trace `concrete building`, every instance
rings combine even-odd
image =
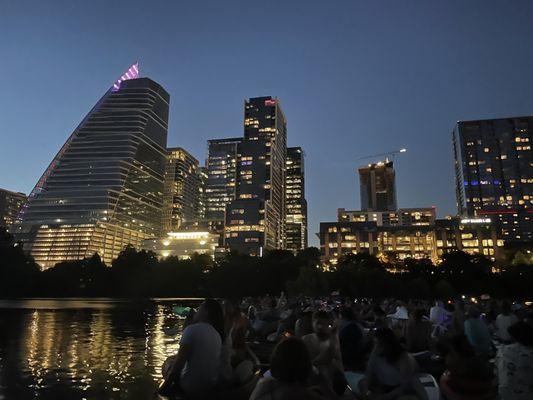
[[[449,218],[434,220],[432,224],[384,224],[374,220],[370,221],[341,220],[337,222],[326,222],[320,224],[320,242],[322,261],[327,264],[336,264],[341,256],[351,253],[355,254],[363,252],[380,257],[387,254],[393,254],[399,261],[408,258],[419,259],[428,258],[437,264],[444,254],[455,251],[464,251],[470,254],[482,254],[494,260],[500,257],[503,244],[503,240],[499,239],[494,225],[488,220]]]
[[[219,235],[205,231],[186,231],[171,232],[160,238],[143,240],[142,249],[155,252],[159,258],[174,257],[181,259],[190,259],[195,253],[208,255],[214,259],[216,249],[218,245]]]
[[[0,189],[0,226],[7,229],[14,223],[18,216],[21,209],[26,202],[27,201],[27,197],[24,193],[14,192],[4,189]]]
[[[397,209],[396,192],[395,173],[393,161],[387,161],[370,164],[367,166],[359,168],[360,190],[361,210],[366,211],[393,211]]]

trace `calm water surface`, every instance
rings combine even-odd
[[[161,378],[161,366],[168,356],[176,353],[181,335],[181,322],[172,311],[172,307],[178,305],[197,305],[198,301],[187,299],[158,299],[142,302],[110,300],[106,299],[88,300],[82,299],[48,300],[33,299],[16,301],[0,301],[0,400],[15,399],[154,399],[156,390]],[[177,325],[179,329],[173,333],[167,330]]]

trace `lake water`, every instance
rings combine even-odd
[[[0,301],[0,399],[154,399],[156,390],[161,380],[161,367],[165,359],[178,350],[182,323],[172,309],[175,305],[197,305],[199,300],[187,299],[156,299],[142,302],[102,299],[90,300],[82,299],[48,300],[33,299],[16,301]],[[178,325],[177,334],[168,333],[168,329]]]

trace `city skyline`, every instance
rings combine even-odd
[[[437,205],[439,216],[456,213],[451,132],[456,121],[531,115],[533,110],[532,83],[527,74],[533,61],[524,44],[532,33],[526,17],[533,6],[521,4],[513,8],[474,2],[468,5],[453,3],[447,8],[442,6],[389,6],[381,19],[376,16],[377,6],[362,5],[320,9],[315,3],[303,11],[289,4],[267,35],[254,32],[244,35],[253,24],[246,19],[251,10],[228,5],[226,10],[213,6],[204,24],[212,22],[216,11],[243,16],[226,34],[238,39],[231,49],[225,45],[213,53],[220,41],[205,35],[193,40],[197,18],[193,5],[170,8],[170,13],[181,27],[174,29],[166,17],[154,33],[163,43],[152,45],[154,36],[142,37],[143,26],[131,41],[127,27],[139,6],[135,1],[131,9],[119,9],[126,17],[117,21],[114,17],[119,10],[96,2],[96,8],[102,15],[92,14],[105,29],[101,32],[91,25],[81,24],[79,34],[71,38],[65,35],[75,18],[88,12],[81,7],[41,10],[43,15],[62,20],[55,29],[30,15],[16,26],[6,20],[0,29],[19,36],[19,47],[4,42],[0,47],[8,61],[1,67],[4,76],[10,76],[0,100],[0,108],[5,115],[4,144],[0,153],[0,188],[29,193],[43,171],[77,123],[110,83],[109,77],[120,76],[125,67],[138,59],[145,73],[162,84],[172,96],[168,146],[182,146],[203,164],[209,139],[239,136],[242,131],[242,102],[245,98],[271,95],[279,98],[283,105],[290,133],[287,146],[301,146],[306,154],[306,189],[309,206],[309,240],[315,245],[319,221],[334,220],[337,207],[359,208],[359,195],[354,172],[359,166],[355,158],[404,146],[409,152],[397,161],[398,207]],[[251,43],[263,43],[265,47],[257,56],[260,68],[252,73],[238,64],[248,65],[252,61],[234,52],[242,52]],[[485,21],[499,19],[508,36],[503,38]],[[313,30],[307,24],[317,20],[321,10],[331,20]],[[175,47],[161,48],[187,29],[191,32]],[[436,28],[425,38],[425,31],[454,23],[456,28],[442,36]],[[97,50],[90,43],[93,34],[103,44],[102,34],[109,39],[109,44]],[[14,21],[23,10],[19,5],[10,5],[4,15],[12,15]],[[278,67],[267,61],[271,50],[277,50],[282,61]],[[423,57],[429,46],[441,48],[430,61]],[[35,57],[36,63],[29,62],[25,54],[16,54],[20,46]],[[418,27],[408,29],[403,25],[411,19],[421,20]],[[347,37],[349,44],[335,44],[330,51],[326,48],[341,37]],[[293,17],[301,11],[305,18],[289,28]],[[169,62],[161,55],[178,50],[180,57],[173,55]],[[321,75],[334,62],[336,74]],[[155,6],[149,13],[160,16],[163,8]],[[221,31],[221,24],[214,23],[208,32]],[[195,49],[196,40],[203,40],[206,44]],[[365,17],[377,23],[375,28],[370,27]],[[506,56],[496,60],[493,56],[500,52]],[[211,58],[218,60],[214,65],[205,63]],[[32,118],[22,116],[30,109]],[[426,182],[440,182],[436,188]],[[76,56],[65,60],[72,50]],[[29,24],[36,27],[22,32]],[[285,58],[299,48],[291,59]],[[425,168],[432,161],[434,168]],[[458,37],[467,38],[459,44]],[[329,151],[323,151],[325,141]],[[306,34],[309,41],[301,42]]]

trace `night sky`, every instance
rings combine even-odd
[[[28,193],[68,136],[98,99],[133,62],[139,60],[141,73],[161,83],[171,95],[169,145],[184,147],[203,162],[207,153],[206,139],[243,136],[243,99],[267,95],[278,96],[288,121],[288,144],[305,148],[310,244],[315,244],[319,221],[335,220],[337,208],[359,209],[359,195],[356,158],[407,146],[408,152],[396,158],[399,207],[437,206],[440,217],[455,212],[451,132],[456,121],[533,114],[533,1],[446,0],[332,1],[214,1],[14,1],[0,0],[0,187]]]

